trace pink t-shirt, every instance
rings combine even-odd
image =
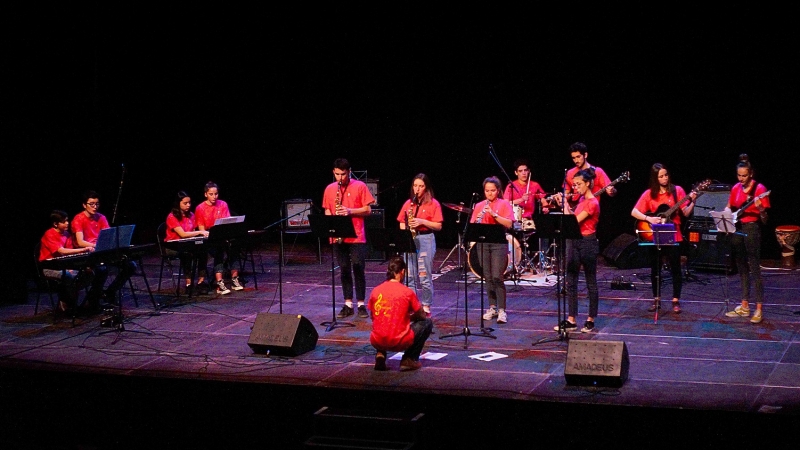
[[[372,289],[368,302],[368,309],[372,312],[373,327],[370,336],[370,342],[377,349],[392,351],[402,351],[413,345],[414,333],[410,326],[410,319],[412,314],[419,310],[422,306],[413,290],[396,281],[386,281]]]
[[[443,217],[440,203],[435,199],[431,199],[431,201],[417,206],[413,206],[413,213],[415,218],[427,220],[434,222],[443,222]],[[408,212],[412,207],[412,203],[409,198],[403,205],[397,217],[397,222],[406,223]],[[417,230],[418,232],[429,231],[428,227],[420,226]]]
[[[44,234],[41,239],[41,243],[39,257],[39,261],[56,257],[61,256],[57,251],[61,248],[73,248],[72,240],[68,234],[61,233],[55,228],[50,227]]]
[[[517,204],[523,208],[522,218],[532,218],[533,215],[536,209],[536,203],[545,193],[544,191],[538,182],[530,181],[530,184],[526,183],[521,183],[517,179],[506,187],[503,198],[511,202],[514,200],[519,199],[527,192],[529,195],[528,201],[519,203]],[[536,194],[543,194],[537,196]]]
[[[94,244],[97,240],[101,229],[109,228],[109,224],[105,216],[99,212],[90,217],[84,212],[80,212],[72,219],[71,226],[73,236],[79,232],[83,232],[83,239],[87,242]]]
[[[686,196],[684,189],[679,186],[675,186],[676,191],[677,201],[669,192],[665,193],[659,193],[656,199],[651,198],[651,191],[648,189],[641,195],[635,206],[636,209],[645,214],[650,215],[656,212],[661,205],[666,205],[668,209],[672,207]],[[669,219],[670,222],[674,223],[676,228],[675,237],[676,242],[682,242],[683,238],[682,234],[680,230],[681,226],[681,219],[682,215],[679,210],[676,210]],[[688,206],[688,203],[684,203],[682,207]]]
[[[751,198],[765,193],[767,190],[765,186],[757,183],[754,179],[752,182],[756,183],[755,192],[751,192],[752,196],[748,196],[740,182],[734,185],[730,192],[729,203],[732,209],[740,207]],[[759,221],[760,212],[753,202],[742,214],[737,221],[744,223],[749,223]],[[765,208],[770,208],[769,196],[766,196],[761,199],[762,207]]]
[[[577,206],[573,213],[578,216],[581,212],[585,211],[590,215],[579,224],[580,233],[584,236],[590,235],[597,232],[597,225],[599,220],[600,208],[599,200],[596,198],[586,199],[584,198]]]
[[[195,212],[195,223],[198,229],[203,229],[208,230],[214,226],[216,219],[230,217],[230,212],[227,204],[224,200],[217,199],[214,205],[210,205],[205,201],[204,201],[197,205]]]
[[[493,203],[492,201],[490,208],[498,215],[509,220],[513,221],[513,209],[510,203],[503,199],[497,198]],[[487,200],[483,200],[474,206],[470,222],[475,223],[477,219],[487,202]],[[482,216],[481,223],[484,224],[499,224],[490,213],[486,213]]]
[[[340,197],[342,206],[349,208],[360,208],[375,202],[374,198],[370,192],[366,184],[358,180],[350,179],[349,183],[341,188],[341,192]],[[335,182],[328,185],[324,191],[322,207],[333,215],[336,209],[335,205],[336,193],[339,188],[338,183]],[[351,217],[356,234],[356,238],[345,238],[343,243],[366,243],[365,225],[363,216],[353,216]]]
[[[186,232],[194,231],[195,227],[194,220],[194,216],[184,216],[180,221],[171,213],[169,213],[166,220],[166,234],[165,241],[169,241],[179,239],[182,237],[173,229],[180,227]]]

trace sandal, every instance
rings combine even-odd
[[[682,310],[681,309],[679,301],[673,301],[672,304],[672,309],[675,314],[680,314]]]

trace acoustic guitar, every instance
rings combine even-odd
[[[694,186],[690,193],[677,202],[671,208],[664,204],[660,205],[655,212],[645,213],[646,216],[652,217],[656,216],[661,218],[662,223],[668,223],[675,212],[685,204],[691,200],[691,193],[695,194],[698,199],[712,182],[712,180],[707,179]],[[637,233],[641,241],[651,242],[653,239],[653,233],[652,224],[645,220],[638,220],[636,224]]]

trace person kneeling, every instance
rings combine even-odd
[[[369,341],[377,351],[375,362],[375,370],[383,371],[387,370],[386,359],[388,351],[404,351],[400,366],[400,371],[420,369],[421,365],[419,358],[425,342],[430,335],[433,327],[432,320],[428,318],[415,292],[401,283],[405,276],[406,266],[402,257],[395,256],[388,262],[386,281],[375,287],[369,296],[368,307],[371,314],[373,326]]]

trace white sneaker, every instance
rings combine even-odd
[[[499,324],[503,324],[507,323],[507,315],[504,309],[499,309],[497,315],[497,323]]]
[[[483,316],[484,321],[485,320],[491,320],[499,316],[498,310],[493,306],[492,305],[489,309],[488,308]]]
[[[244,289],[243,285],[240,282],[238,277],[234,277],[233,279],[232,277],[232,284],[231,289],[238,291]]]
[[[749,307],[744,309],[741,305],[736,307],[733,311],[730,311],[725,314],[728,317],[748,317],[750,316],[750,312]]]
[[[756,310],[752,317],[751,316],[750,322],[754,324],[760,323],[762,320],[762,311],[760,310]]]
[[[228,294],[231,292],[225,285],[223,280],[219,280],[216,284],[217,284],[217,294],[222,295]]]

